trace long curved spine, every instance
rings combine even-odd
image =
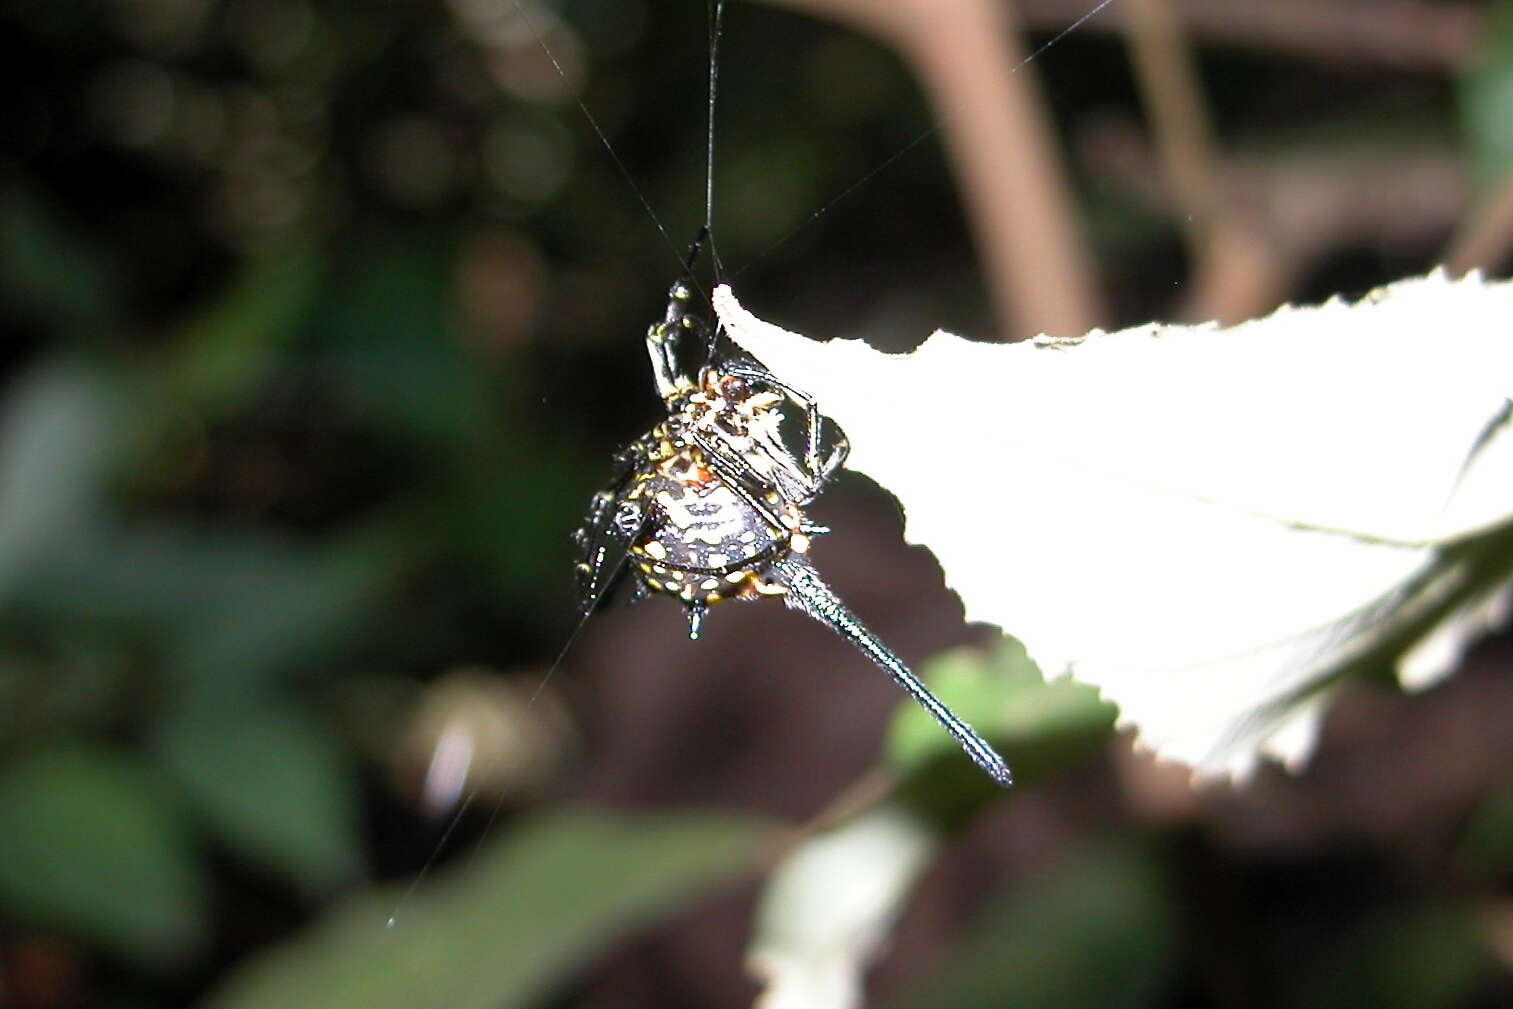
[[[1006,787],[1012,785],[1012,775],[1003,757],[968,724],[955,714],[915,676],[905,664],[851,612],[806,560],[793,553],[774,563],[771,570],[776,580],[787,588],[784,598],[790,608],[802,611],[848,640],[886,672],[954,738],[971,759],[999,785]]]

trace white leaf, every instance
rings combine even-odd
[[[1296,762],[1310,751],[1322,696],[1341,669],[1390,647],[1394,658],[1453,616],[1447,635],[1407,658],[1420,683],[1463,648],[1513,568],[1507,544],[1513,485],[1513,284],[1449,279],[1439,272],[1382,289],[1358,303],[1287,309],[1232,328],[1149,325],[1072,340],[1042,339],[1013,345],[972,343],[938,331],[911,355],[881,355],[857,341],[817,344],[754,318],[722,287],[714,297],[728,335],[785,380],[813,395],[853,442],[850,465],[897,495],[906,513],[906,538],[931,548],[971,619],[995,623],[1019,638],[1049,678],[1066,672],[1100,687],[1146,746],[1205,771],[1246,772],[1262,751]]]
[[[938,842],[936,836],[914,816],[885,803],[831,830],[816,834],[795,848],[770,875],[757,915],[756,934],[747,958],[750,971],[764,984],[756,1009],[854,1009],[862,1004],[863,979],[902,904]]]

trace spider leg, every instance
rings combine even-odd
[[[633,604],[638,603],[650,596],[650,590],[645,581],[645,578],[638,571],[633,573],[633,583],[628,600],[629,604]]]
[[[680,369],[677,359],[677,349],[684,331],[697,331],[699,327],[696,317],[690,314],[691,288],[680,278],[669,290],[669,299],[664,319],[648,328],[646,339],[647,350],[651,362],[654,382],[658,395],[665,400],[689,386],[690,380]]]
[[[587,615],[597,607],[624,570],[627,549],[645,527],[648,517],[642,505],[624,496],[635,472],[644,460],[644,451],[639,442],[616,454],[611,485],[594,495],[582,526],[574,532],[573,539],[580,551],[575,573],[581,615]],[[645,595],[639,572],[634,573],[637,591],[633,601]]]
[[[707,611],[707,604],[701,601],[696,600],[687,604],[687,616],[689,624],[689,640],[695,640],[699,638]]]
[[[823,432],[826,419],[819,411],[817,401],[807,393],[778,378],[761,366],[750,362],[734,361],[723,366],[721,370],[724,374],[770,385],[779,389],[806,412],[804,468],[810,477],[809,498],[816,497],[843,465],[849,453],[849,442],[844,433],[832,423],[836,436],[836,441],[829,454],[822,459]]]
[[[685,331],[701,335],[706,327],[693,310],[694,290],[692,280],[694,264],[709,233],[708,227],[700,229],[685,260],[683,272],[669,289],[667,306],[663,320],[648,328],[646,343],[658,395],[665,399],[692,386],[692,380],[679,366],[677,358],[678,346]]]
[[[837,430],[837,441],[830,454],[821,464],[816,480],[817,488],[821,489],[831,481],[849,456],[849,442],[844,433]]]
[[[808,562],[795,555],[789,555],[771,566],[776,579],[788,589],[784,597],[789,607],[803,611],[853,644],[885,671],[954,738],[970,758],[1001,786],[1012,785],[1012,775],[1002,756],[969,725],[957,716],[916,677],[901,660],[885,645],[847,608]]]
[[[743,502],[758,513],[763,520],[776,529],[784,528],[783,523],[767,502],[751,492],[736,465],[730,461],[729,456],[704,433],[696,431],[690,433],[695,444],[702,450],[705,462]]]
[[[738,464],[730,461],[731,456],[702,431],[692,431],[690,437],[703,452],[705,461],[740,498],[774,528],[782,525],[777,515],[766,502],[749,490],[741,477]],[[814,499],[828,482],[833,474],[827,473],[817,480],[813,475],[801,469],[790,453],[785,456],[791,463],[789,475],[795,478],[794,484],[775,477],[781,489],[790,493],[797,504],[803,505]],[[831,532],[830,527],[804,520],[796,531],[809,536],[819,536]]]

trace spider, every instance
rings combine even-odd
[[[828,485],[845,462],[849,445],[844,435],[821,415],[813,398],[779,379],[750,356],[723,352],[718,327],[711,327],[694,312],[693,268],[709,229],[703,228],[695,239],[678,280],[671,286],[664,318],[650,327],[646,339],[655,386],[666,407],[666,418],[615,456],[612,481],[592,499],[582,527],[573,535],[580,551],[575,571],[582,616],[593,612],[624,573],[630,578],[632,603],[654,592],[672,596],[685,606],[691,639],[698,638],[708,607],[729,600],[778,596],[847,639],[886,672],[947,730],[971,758],[1001,786],[1011,785],[1011,773],[1002,757],[925,686],[837,597],[807,558],[812,539],[830,530],[809,521],[803,511]],[[693,376],[680,369],[677,350],[685,335],[706,340],[706,364]],[[805,414],[802,457],[783,438],[783,407],[790,402]],[[826,423],[835,436],[826,444]]]

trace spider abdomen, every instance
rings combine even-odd
[[[680,598],[686,603],[709,603],[782,591],[766,581],[765,574],[773,562],[795,548],[793,529],[775,523],[721,479],[712,474],[689,455],[680,453],[662,464],[637,488],[652,519],[630,549],[647,588]]]

